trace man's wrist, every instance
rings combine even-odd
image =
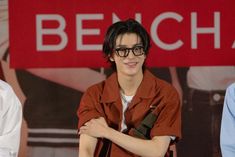
[[[113,135],[112,134],[113,129],[109,127],[107,127],[105,133],[104,134],[104,138],[109,139],[111,139],[109,138]]]

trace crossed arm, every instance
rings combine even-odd
[[[145,140],[133,137],[113,129],[109,127],[103,117],[99,117],[101,118],[91,120],[86,123],[85,124],[85,125],[80,128],[80,139],[79,156],[83,156],[90,157],[94,156],[94,153],[97,141],[97,138],[104,138],[108,139],[114,143],[127,150],[137,155],[145,157],[163,157],[165,154],[168,148],[170,141],[170,136],[156,136],[154,137],[150,140]]]

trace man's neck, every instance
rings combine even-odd
[[[142,81],[143,77],[143,73],[141,72],[134,76],[130,76],[118,74],[118,80],[120,87],[121,92],[126,95],[128,96],[132,96],[135,95],[136,92],[138,88]]]

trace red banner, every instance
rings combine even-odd
[[[206,1],[190,0],[172,1],[158,0],[133,0],[123,1],[111,0],[107,1],[101,0],[59,0],[55,1],[37,0],[33,1],[23,0],[19,1],[15,0],[9,1],[9,15],[10,21],[9,25],[10,31],[10,61],[11,67],[17,68],[48,67],[95,67],[108,66],[102,55],[102,44],[105,32],[108,26],[117,21],[129,18],[133,18],[142,23],[150,34],[152,40],[150,52],[147,63],[150,66],[177,66],[212,65],[235,65],[235,1],[233,0],[210,0]]]

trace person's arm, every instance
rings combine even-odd
[[[182,106],[183,102],[183,91],[181,86],[180,83],[176,68],[177,67],[169,67],[169,69],[171,77],[171,82],[172,84],[176,89],[179,95],[181,103]],[[174,144],[170,146],[170,150],[173,151],[173,157],[177,157],[177,149],[175,144]]]
[[[77,112],[78,118],[79,119],[78,126],[80,136],[79,141],[79,157],[93,157],[97,143],[98,139],[89,135],[85,134],[83,134],[80,132],[81,126],[82,126],[88,121],[94,118],[97,118],[103,116],[101,109],[99,109],[101,106],[96,106],[96,104],[99,104],[98,101],[95,96],[91,95],[95,93],[96,93],[93,88],[89,88],[84,94],[80,101],[79,108]],[[98,110],[99,110],[101,111],[99,112]]]
[[[107,132],[104,136],[104,138],[106,138],[110,140],[123,148],[131,152],[140,156],[149,157],[162,157],[165,155],[169,145],[170,141],[170,137],[168,136],[156,136],[151,139],[153,140],[146,140],[140,139],[124,134],[113,129],[109,128]]]
[[[20,141],[20,134],[22,119],[22,108],[21,104],[19,100],[13,91],[11,87],[3,82],[1,82],[0,91],[1,96],[0,113],[1,118],[0,129],[0,147],[3,148],[8,148],[15,153],[18,154],[19,145]]]
[[[89,136],[89,135],[84,134],[80,134],[79,145],[79,157],[93,157],[94,155],[95,150],[97,142],[97,138]]]
[[[227,89],[224,103],[223,110],[221,126],[220,142],[221,148],[222,153],[223,157],[228,157],[235,156],[235,135],[234,137],[235,129],[235,89],[235,84],[232,85],[228,87],[230,88]]]
[[[12,87],[14,91],[19,99],[22,105],[22,109],[26,98],[19,84],[15,73],[15,69],[11,69],[9,66],[9,63],[3,60],[1,60],[2,69],[6,80]],[[19,157],[24,157],[26,156],[27,148],[27,142],[28,130],[26,121],[23,118],[22,123],[21,129],[20,146],[18,156]]]
[[[176,67],[169,67],[169,69],[171,77],[171,82],[172,84],[176,89],[180,97],[181,103],[182,105],[183,93],[182,88],[180,84],[179,78],[176,70]]]
[[[104,119],[104,118],[101,117],[97,119],[93,119],[86,123],[85,124],[85,125],[80,128],[80,134],[85,134],[98,138],[104,138],[108,139],[114,143],[127,150],[137,155],[145,157],[163,157],[165,154],[168,148],[170,141],[170,136],[156,136],[154,137],[150,140],[146,140],[133,137],[120,132],[109,127],[108,126]]]

